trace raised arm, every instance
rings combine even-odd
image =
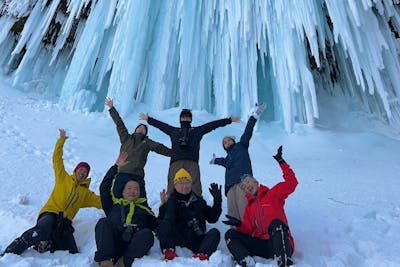
[[[231,122],[236,122],[240,120],[240,118],[238,117],[231,117],[223,119],[222,119],[209,122],[198,127],[200,131],[200,135],[204,135],[219,127],[223,127],[227,125],[233,123]]]
[[[141,112],[140,117],[141,119],[147,121],[149,125],[151,125],[157,128],[166,134],[170,136],[175,128],[175,127],[169,125],[165,123],[151,117],[146,114],[142,113]]]
[[[116,127],[118,134],[120,138],[120,142],[123,143],[126,141],[129,136],[129,133],[123,121],[115,107],[113,105],[113,100],[109,98],[106,98],[105,103],[109,108],[109,112],[111,117],[116,125]]]
[[[247,147],[249,146],[249,143],[251,138],[253,134],[254,127],[257,121],[255,117],[254,119],[254,116],[250,116],[250,118],[249,118],[244,131],[240,139],[240,143],[241,143]]]
[[[61,177],[65,177],[68,175],[65,169],[63,159],[63,147],[65,142],[68,137],[65,130],[63,129],[59,129],[59,138],[56,143],[53,154],[53,159],[52,157],[54,171],[56,180],[60,178]]]
[[[148,141],[150,150],[162,155],[169,157],[171,156],[171,149],[167,147],[160,143],[154,141],[149,138]]]
[[[282,171],[283,175],[284,182],[281,182],[277,184],[273,187],[270,189],[271,193],[275,194],[282,199],[285,199],[294,191],[298,184],[297,178],[296,178],[295,174],[291,168],[282,157],[282,146],[280,146],[277,151],[277,154],[273,156],[274,158],[279,164]]]
[[[113,203],[111,193],[111,189],[113,180],[116,175],[117,175],[118,171],[118,167],[124,166],[124,165],[128,164],[128,161],[126,161],[128,154],[127,152],[122,152],[118,157],[114,165],[110,167],[103,179],[100,185],[100,196],[103,209],[106,215],[108,215],[111,210],[113,206]]]
[[[206,206],[206,219],[209,223],[213,223],[217,222],[221,214],[222,210],[222,200],[221,185],[219,185],[215,183],[211,183],[209,189],[210,193],[213,197],[213,206],[211,207],[207,205]]]

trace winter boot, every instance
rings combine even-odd
[[[210,257],[206,254],[202,253],[196,253],[198,254],[194,254],[192,257],[192,258],[196,258],[202,261],[210,259],[208,258]]]
[[[16,238],[5,250],[3,254],[7,253],[11,253],[19,255],[21,254],[27,249],[31,246],[24,238],[20,237],[18,238]]]
[[[242,267],[255,267],[256,263],[254,259],[250,256],[246,256],[246,257],[238,262],[238,264]]]
[[[278,257],[277,258],[277,263],[278,267],[287,267],[293,265],[293,262],[291,258],[285,255],[282,256]]]
[[[166,260],[172,260],[176,257],[178,257],[178,256],[173,249],[169,248],[171,249],[168,249],[164,250],[164,256]]]

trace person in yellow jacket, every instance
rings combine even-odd
[[[81,162],[76,166],[72,175],[69,175],[65,169],[63,161],[63,147],[65,142],[68,137],[64,129],[59,129],[60,136],[55,146],[53,154],[53,164],[55,179],[55,185],[51,194],[47,202],[40,211],[36,225],[24,232],[21,236],[17,238],[7,247],[3,253],[12,253],[20,255],[27,249],[33,246],[40,252],[60,250],[67,250],[71,253],[77,253],[78,249],[73,235],[74,229],[71,222],[81,207],[95,207],[101,210],[101,202],[99,196],[89,190],[90,178],[87,178],[90,170],[89,164],[85,162]]]

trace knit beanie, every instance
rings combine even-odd
[[[146,134],[144,135],[147,135],[148,131],[148,126],[144,124],[140,123],[135,129],[134,132],[136,132],[136,131],[140,126],[144,126],[146,130]]]
[[[90,172],[90,165],[86,162],[79,162],[76,166],[74,170],[74,174],[79,168],[83,168],[82,167],[87,169],[88,173]]]
[[[182,168],[178,170],[175,175],[174,180],[174,184],[175,184],[185,179],[192,181],[192,178],[190,174],[183,168]]]
[[[122,192],[127,182],[131,181],[135,181],[139,183],[137,176],[134,175],[129,173],[120,173],[115,177],[114,182],[112,189],[112,191],[115,197],[118,198],[122,198]]]
[[[182,109],[181,113],[180,114],[180,118],[184,117],[188,117],[192,118],[192,114],[190,109]]]

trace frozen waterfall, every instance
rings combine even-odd
[[[267,120],[281,121],[285,129],[290,132],[296,122],[312,125],[319,116],[318,96],[320,92],[333,95],[337,92],[359,99],[366,108],[397,128],[400,124],[400,66],[399,57],[400,7],[399,0],[345,0],[341,1],[317,0],[284,1],[276,0],[210,0],[196,1],[174,0],[167,1],[117,0],[98,1],[94,0],[1,0],[0,5],[0,66],[3,74],[25,90],[36,91],[56,99],[66,108],[76,110],[103,111],[105,96],[113,97],[121,114],[127,113],[135,103],[144,102],[153,109],[161,110],[178,106],[211,112],[218,116],[237,115],[245,117],[255,102],[267,102],[269,113]]]

